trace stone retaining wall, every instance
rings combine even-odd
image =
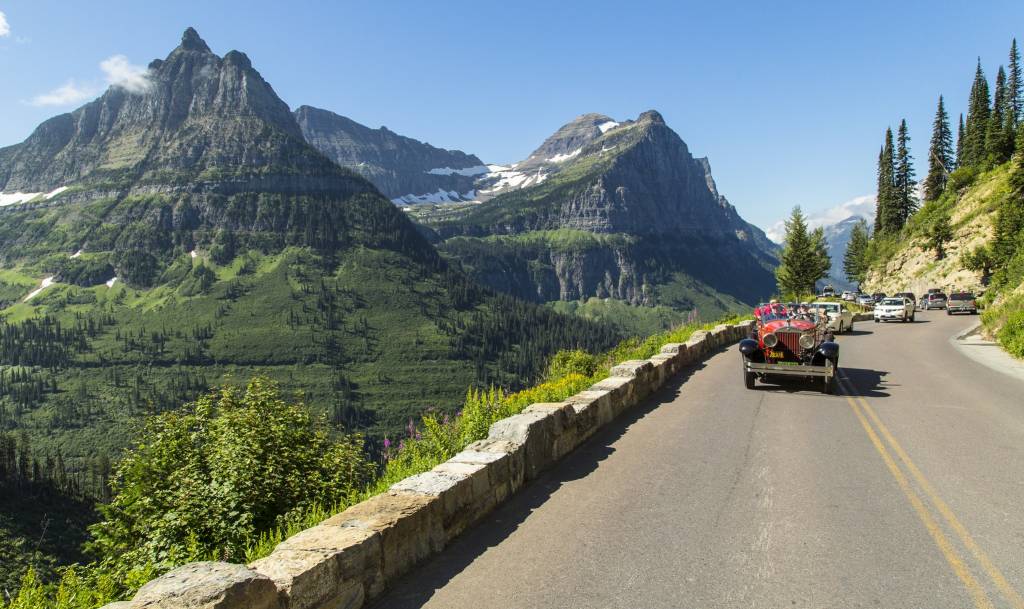
[[[443,549],[452,540],[627,409],[641,402],[685,367],[699,361],[718,348],[750,335],[752,320],[694,333],[686,343],[664,344],[660,353],[647,360],[630,360],[614,367],[609,377],[562,402],[533,404],[521,413],[493,423],[487,436],[430,471],[399,481],[385,493],[366,500],[280,543],[270,555],[247,566],[216,562],[192,563],[178,568],[144,585],[130,602],[108,604],[107,609],[357,609],[417,564]]]

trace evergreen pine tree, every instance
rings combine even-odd
[[[956,150],[955,166],[959,167],[963,166],[964,142],[964,135],[965,127],[963,113],[959,114],[959,122],[957,135]]]
[[[917,210],[918,206],[916,191],[915,171],[913,167],[913,160],[910,154],[908,145],[910,140],[906,120],[902,119],[898,131],[894,178],[894,216],[896,223],[894,230],[901,230],[912,214]]]
[[[866,268],[866,253],[870,237],[867,222],[861,219],[853,226],[843,261],[844,272],[848,281],[859,284],[863,281]]]
[[[1021,59],[1015,37],[1011,44],[1006,84],[1006,95],[1007,115],[1011,122],[1014,130],[1021,119],[1024,108],[1024,76],[1022,72]]]
[[[988,84],[981,66],[979,57],[974,80],[968,100],[968,113],[965,125],[963,158],[960,166],[978,166],[984,162],[986,151],[985,141],[989,123],[990,105],[990,98]]]
[[[885,141],[879,158],[878,177],[878,190],[876,208],[876,233],[888,233],[899,229],[899,218],[897,206],[897,197],[895,181],[895,156],[892,129],[888,128],[885,135]]]
[[[874,224],[874,232],[877,234],[882,231],[882,224],[883,214],[882,207],[885,196],[886,186],[883,175],[884,169],[884,146],[880,148],[878,159],[877,168],[876,206]]]
[[[798,299],[813,294],[817,280],[826,277],[831,264],[827,251],[827,245],[822,227],[809,232],[806,221],[799,206],[793,208],[789,219],[785,222],[786,232],[785,242],[776,273],[779,291],[784,296]]]
[[[944,99],[940,94],[934,122],[929,151],[929,168],[924,183],[924,197],[926,201],[932,201],[937,199],[945,189],[948,174],[953,167],[952,135],[947,114],[944,105]]]
[[[986,133],[986,152],[985,156],[986,166],[994,166],[1007,160],[1012,149],[1012,140],[1008,138],[1005,129],[1004,118],[1007,112],[1007,90],[1006,77],[1003,67],[999,66],[994,91],[993,104],[988,121]]]

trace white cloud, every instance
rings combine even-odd
[[[150,85],[149,75],[146,68],[131,64],[125,55],[114,55],[100,62],[100,68],[104,72],[106,81],[111,86],[120,87],[131,93],[143,93],[147,91]]]
[[[0,11],[0,37],[6,37],[10,35],[10,28],[8,23],[4,12]]]
[[[873,223],[875,212],[875,194],[859,196],[835,206],[819,212],[811,212],[806,215],[808,227],[812,229],[819,227],[835,224],[853,216],[859,216]],[[777,243],[782,243],[785,236],[785,229],[784,220],[780,220],[765,230],[768,237]]]
[[[38,95],[31,99],[29,103],[35,106],[63,106],[75,104],[95,96],[97,92],[93,86],[87,85],[80,85],[71,80],[66,83],[49,92]]]
[[[130,63],[127,57],[123,55],[114,55],[100,62],[99,66],[103,73],[107,84],[112,87],[119,87],[131,93],[145,93],[149,88],[151,83],[147,69]],[[69,80],[65,84],[50,91],[33,97],[28,103],[35,106],[68,106],[82,102],[98,95],[102,90],[102,86],[97,82],[80,84],[73,80]]]

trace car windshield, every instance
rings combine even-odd
[[[811,307],[825,309],[827,312],[834,313],[839,311],[839,305],[835,303],[829,303],[814,303]]]
[[[944,300],[947,298],[945,294],[937,293],[936,294],[932,294],[928,297],[933,300]]]
[[[902,306],[904,303],[902,299],[892,298],[888,298],[881,301],[881,305],[898,306]]]
[[[952,294],[950,297],[951,300],[972,300],[975,298],[973,294],[969,293],[960,293],[956,294]]]

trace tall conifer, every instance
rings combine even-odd
[[[996,165],[1007,160],[1012,149],[1012,135],[1007,133],[1004,118],[1008,110],[1007,103],[1007,89],[1006,76],[1002,65],[998,70],[994,89],[993,104],[988,121],[985,141],[986,148],[985,161],[987,166]]]
[[[913,167],[913,160],[909,150],[910,138],[905,118],[900,123],[898,130],[894,172],[894,215],[895,223],[894,230],[901,230],[918,206],[916,191],[915,171]]]
[[[865,259],[870,237],[867,224],[864,219],[860,219],[852,228],[843,261],[844,272],[848,281],[859,284],[863,281],[866,268]]]
[[[985,142],[988,126],[991,103],[988,84],[981,66],[979,57],[974,80],[968,100],[968,113],[965,125],[963,159],[960,166],[974,166],[981,165],[985,158],[986,149]]]
[[[1024,75],[1022,75],[1021,58],[1015,37],[1011,44],[1006,84],[1006,101],[1008,109],[1008,116],[1011,120],[1014,130],[1021,119],[1024,108]]]
[[[933,123],[933,130],[929,147],[928,172],[924,182],[924,197],[926,201],[936,200],[944,191],[948,174],[952,169],[953,162],[952,137],[947,113],[945,109],[943,96],[940,95],[935,117]]]
[[[958,167],[963,166],[964,142],[964,136],[965,126],[963,112],[959,116],[959,121],[957,134],[955,166]]]
[[[878,190],[876,208],[876,221],[877,233],[891,232],[900,228],[896,203],[895,174],[895,155],[893,141],[893,136],[891,128],[886,128],[885,141],[879,158],[878,175]]]

